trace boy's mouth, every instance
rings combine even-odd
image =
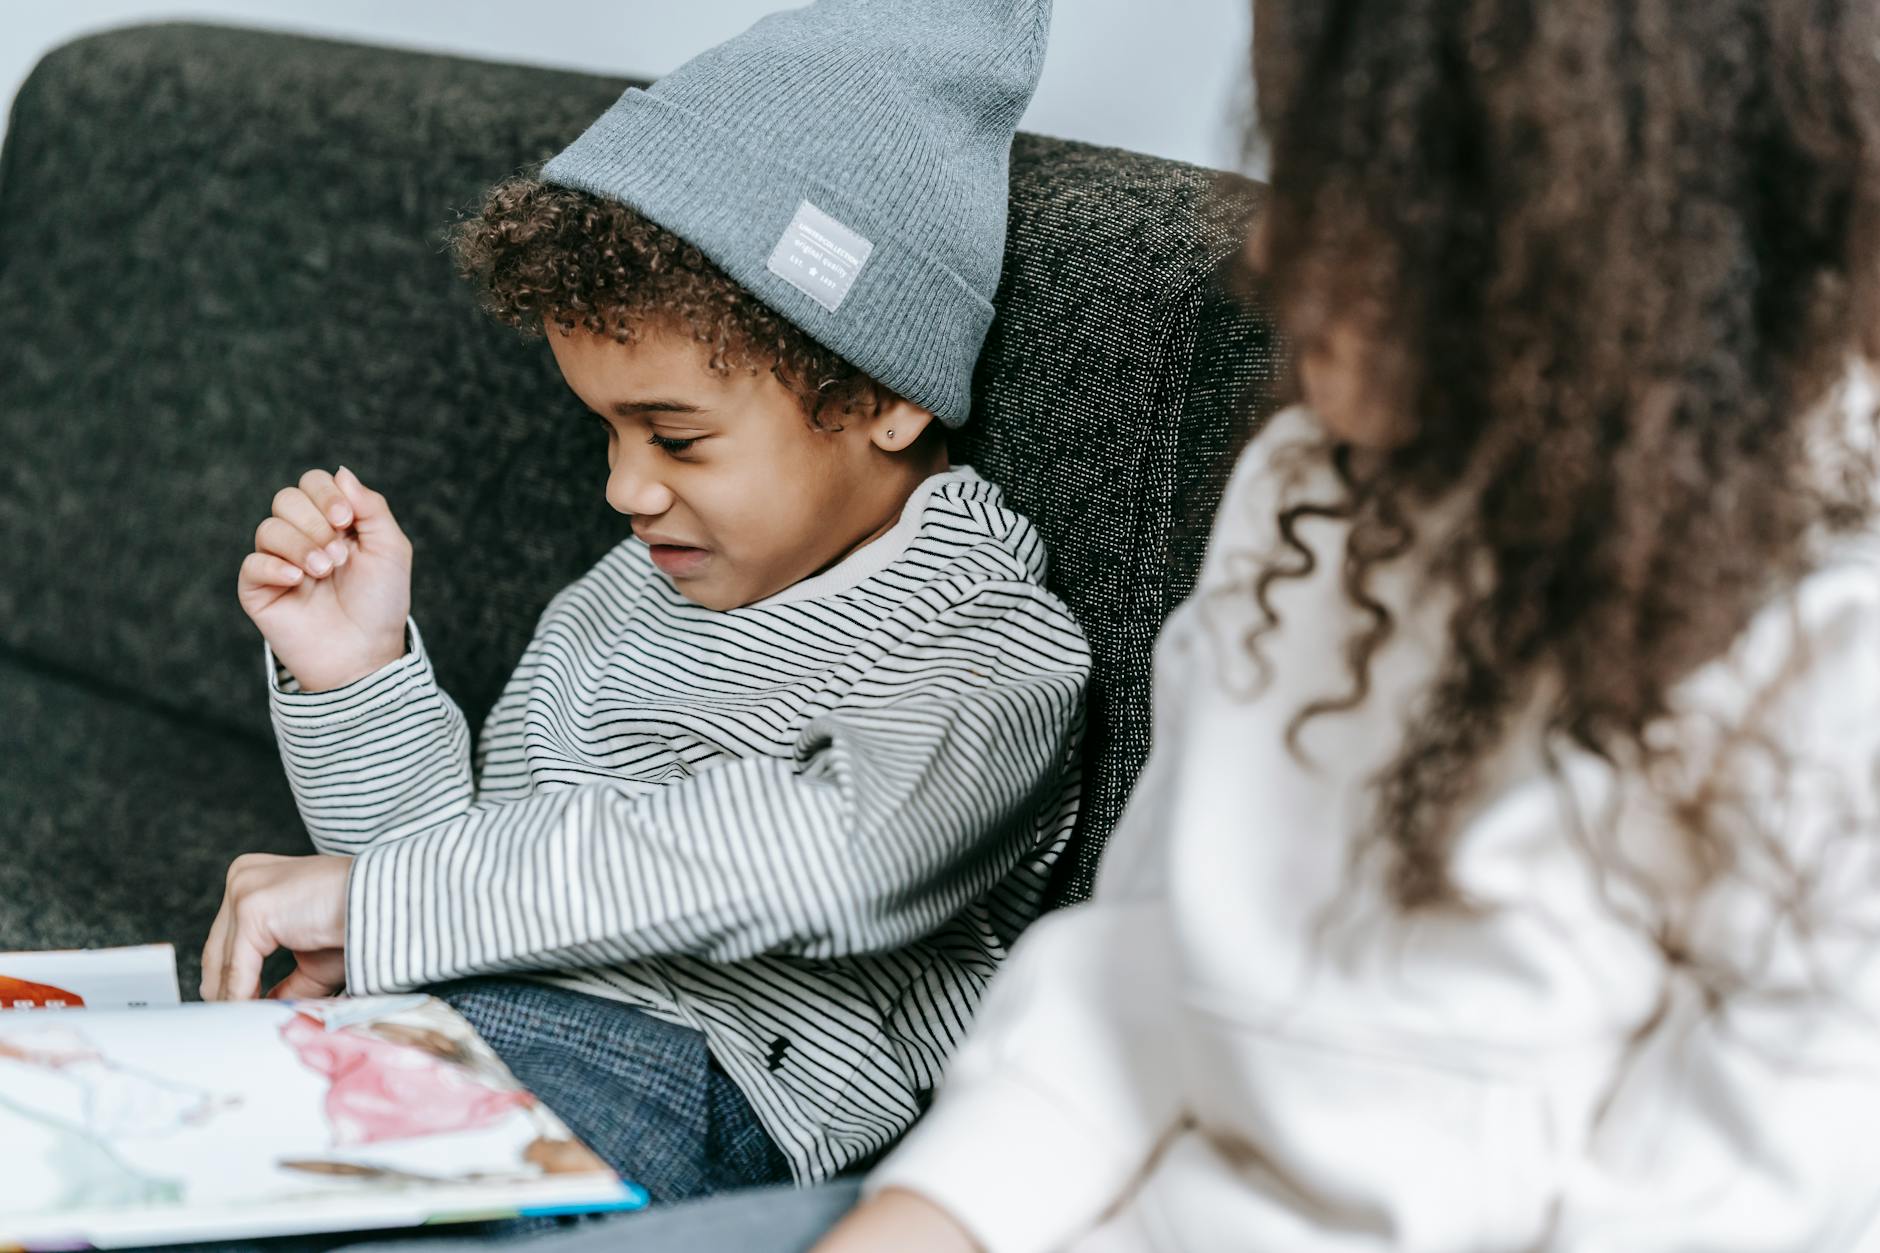
[[[697,573],[710,557],[710,550],[698,547],[661,543],[649,543],[649,549],[652,561],[661,571],[674,578],[682,578]]]

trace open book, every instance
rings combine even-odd
[[[0,957],[0,1247],[105,1247],[401,1226],[515,1216],[634,1209],[647,1203],[644,1190],[622,1181],[516,1080],[466,1022],[439,1000],[423,995],[310,1001],[180,1004],[169,946]]]

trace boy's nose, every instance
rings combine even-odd
[[[654,516],[665,513],[673,504],[673,494],[656,474],[649,473],[641,458],[630,456],[617,457],[610,472],[606,493],[608,504],[620,514]]]

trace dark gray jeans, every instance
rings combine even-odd
[[[790,1180],[789,1163],[764,1130],[744,1096],[711,1056],[701,1032],[665,1022],[618,1003],[525,980],[476,977],[430,989],[469,1021],[523,1084],[569,1125],[574,1133],[624,1177],[646,1188],[655,1204]]]

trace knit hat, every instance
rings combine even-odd
[[[686,63],[647,90],[631,89],[541,172],[544,181],[615,199],[689,242],[764,303],[873,379],[957,428],[969,415],[971,374],[990,322],[1005,240],[1010,142],[1036,84],[1045,50],[1051,0],[822,0],[805,8],[769,15],[748,31]]]

